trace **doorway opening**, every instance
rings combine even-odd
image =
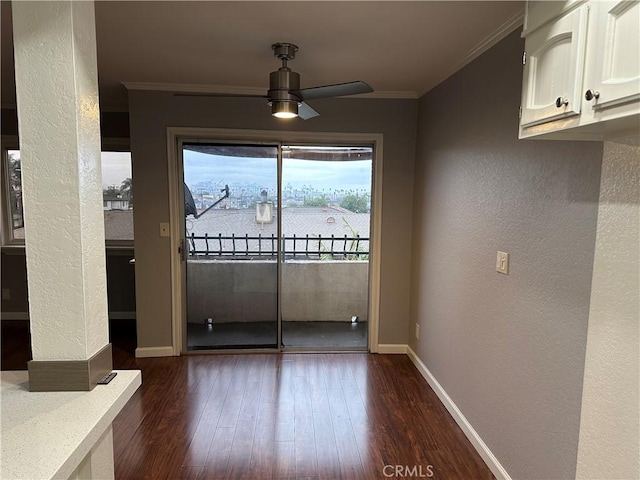
[[[185,335],[185,351],[226,349],[367,350],[368,334],[370,277],[373,146],[217,143],[200,141],[181,141],[183,208],[182,234]]]

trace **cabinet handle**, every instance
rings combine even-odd
[[[593,91],[590,89],[588,89],[585,94],[585,99],[588,101],[590,101],[594,99],[598,99],[600,95],[601,94],[597,91]]]
[[[569,100],[567,98],[563,97],[558,97],[556,100],[556,107],[559,108],[566,106],[569,104]]]

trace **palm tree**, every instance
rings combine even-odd
[[[24,227],[22,211],[22,197],[21,174],[21,163],[20,156],[13,153],[9,153],[9,186],[12,223],[13,228],[19,228]]]
[[[129,207],[131,208],[133,205],[133,187],[131,178],[125,178],[122,182],[120,188],[120,193],[122,194],[123,198],[127,198],[129,201]]]

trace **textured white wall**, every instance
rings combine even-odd
[[[640,363],[639,348],[640,316],[640,147],[606,142],[604,147],[588,331],[582,405],[577,473],[578,479],[640,479],[640,423],[639,378]]]
[[[108,343],[105,258],[100,155],[100,138],[94,8],[93,2],[16,2],[12,5],[18,112],[22,161],[22,178],[24,193],[25,240],[26,246],[33,359],[41,360],[87,359]]]

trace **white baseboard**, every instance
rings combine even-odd
[[[378,344],[378,348],[377,353],[382,354],[406,354],[408,346],[405,344]]]
[[[161,346],[159,347],[137,347],[135,351],[135,358],[163,357],[174,356],[174,351],[172,346]]]
[[[28,312],[2,312],[0,315],[2,320],[29,320],[29,316]]]
[[[482,458],[495,476],[497,480],[511,480],[510,476],[476,431],[426,366],[411,348],[407,345],[407,354],[416,367],[434,391]]]

